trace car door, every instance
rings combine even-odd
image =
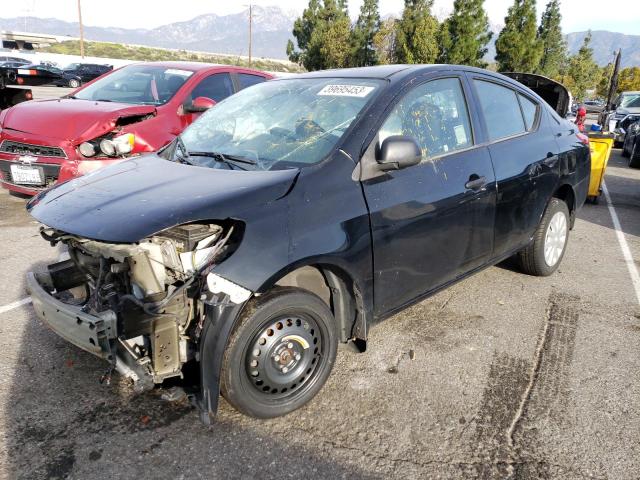
[[[362,182],[370,213],[373,247],[375,313],[379,317],[391,312],[458,277],[484,263],[492,254],[495,195],[495,178],[487,148],[475,143],[472,119],[467,105],[468,87],[463,77],[456,74],[429,80],[404,92],[390,112],[362,160],[367,162],[385,138],[392,135],[405,135],[415,138],[423,153],[421,163],[403,170],[391,171]]]
[[[227,72],[221,72],[209,75],[201,79],[189,90],[185,93],[181,103],[183,105],[191,103],[196,97],[205,97],[217,102],[221,101],[234,93],[234,87],[231,75]],[[199,117],[202,113],[194,112],[185,112],[181,106],[178,113],[179,122],[176,129],[171,131],[174,135],[178,134]]]
[[[559,166],[559,149],[549,125],[548,113],[536,99],[510,84],[501,82],[493,77],[473,74],[471,81],[484,124],[486,137],[489,143],[489,151],[494,167],[497,185],[497,197],[495,223],[494,257],[507,255],[528,244],[557,185]]]

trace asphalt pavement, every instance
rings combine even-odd
[[[190,405],[161,400],[161,390],[136,396],[118,376],[109,386],[98,382],[107,365],[59,338],[36,319],[29,304],[14,303],[26,298],[24,273],[56,260],[57,251],[40,238],[37,225],[24,211],[24,200],[0,191],[0,433],[0,478],[105,478],[385,478],[595,478],[638,479],[640,463],[640,309],[631,275],[640,260],[640,170],[631,170],[617,149],[612,155],[605,180],[621,230],[617,233],[604,195],[598,205],[587,204],[579,213],[563,263],[553,277],[539,278],[523,275],[510,261],[485,270],[371,329],[367,353],[358,354],[341,348],[332,376],[320,394],[304,408],[279,419],[263,421],[241,416],[222,400],[217,422],[207,428]],[[631,261],[626,261],[619,239],[627,246]]]

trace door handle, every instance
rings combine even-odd
[[[469,190],[473,190],[475,191],[479,190],[486,185],[486,177],[484,176],[479,177],[478,175],[474,174],[472,176],[471,174],[469,181],[465,183],[465,188]]]

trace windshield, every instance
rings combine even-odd
[[[81,90],[75,94],[74,98],[86,100],[118,102],[132,104],[141,104],[162,105],[169,101],[192,74],[193,71],[156,66],[144,65],[131,65],[116,71]]]
[[[621,98],[620,107],[626,108],[631,107],[640,107],[640,94],[625,94],[627,95],[622,95]]]
[[[181,138],[186,152],[198,152],[202,155],[190,155],[189,162],[201,166],[217,167],[221,160],[203,155],[202,152],[219,153],[229,157],[240,157],[251,162],[253,169],[268,170],[305,166],[319,162],[330,153],[364,107],[376,94],[383,84],[383,80],[344,78],[311,78],[307,79],[287,79],[267,82],[250,87],[230,97],[209,110],[182,133]]]

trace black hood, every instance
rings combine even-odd
[[[68,233],[96,240],[127,243],[135,242],[169,227],[200,220],[223,220],[254,206],[266,204],[287,194],[299,170],[263,171],[248,171],[213,169],[182,164],[165,160],[153,154],[120,163],[56,186],[39,194],[26,205],[30,214],[43,224]]]

